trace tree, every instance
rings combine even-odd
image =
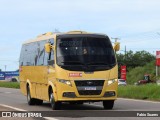
[[[138,51],[135,53],[132,52],[134,51],[129,51],[127,52],[125,53],[127,54],[117,54],[117,59],[119,66],[122,65],[127,65],[127,70],[140,66],[143,66],[152,61],[155,60],[155,56],[146,51]]]

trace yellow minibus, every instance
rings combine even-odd
[[[21,49],[19,64],[20,68],[20,88],[22,93],[27,96],[27,100],[29,105],[41,105],[45,101],[49,101],[51,105],[52,109],[60,109],[62,104],[66,102],[73,104],[82,104],[85,102],[95,102],[102,101],[103,103],[104,109],[112,109],[115,101],[117,97],[118,75],[118,68],[115,53],[119,50],[120,46],[116,41],[113,47],[112,44],[108,36],[104,34],[93,33],[89,33],[84,31],[70,31],[65,33],[52,33],[50,32],[40,35],[34,39],[29,40],[24,42]]]

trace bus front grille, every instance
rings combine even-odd
[[[77,92],[81,95],[100,95],[102,90],[80,90]]]
[[[75,80],[76,87],[77,86],[103,86],[104,82],[104,80]]]
[[[100,95],[101,94],[104,83],[104,80],[75,80],[75,84],[77,88],[79,95]]]

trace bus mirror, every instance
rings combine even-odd
[[[120,49],[120,43],[119,42],[115,42],[114,47],[114,48],[115,51],[119,51]]]
[[[46,43],[45,46],[45,51],[48,53],[52,52],[51,51],[51,47],[50,43]]]

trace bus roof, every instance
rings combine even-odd
[[[88,34],[101,35],[106,35],[104,34],[94,33],[90,33],[83,31],[68,31],[70,32],[62,33],[59,32],[55,33],[49,32],[39,35],[34,39],[31,39],[24,42],[23,44],[26,44],[38,41],[47,40],[48,38],[48,40],[55,37],[55,36],[59,35],[72,34]]]

